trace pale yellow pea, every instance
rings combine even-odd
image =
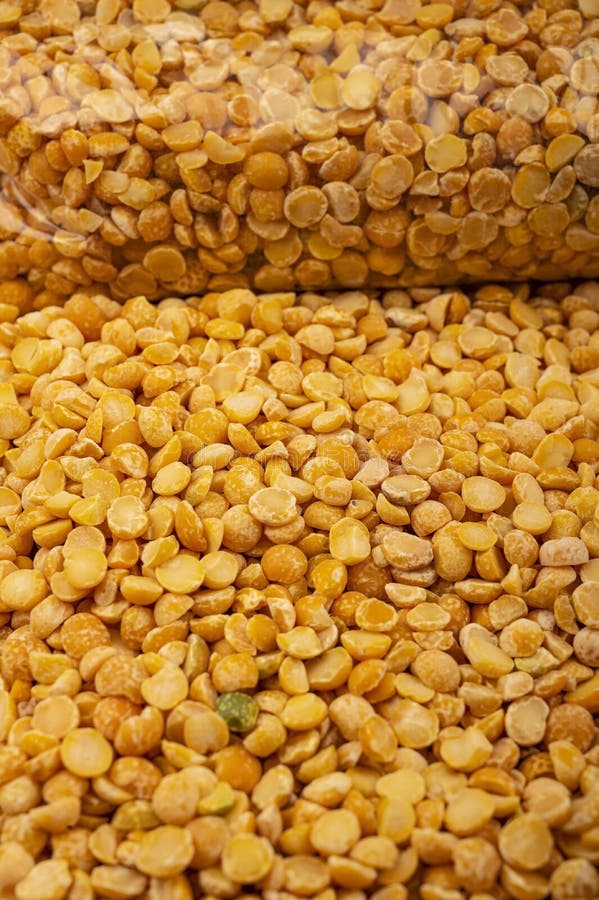
[[[549,530],[553,521],[552,515],[543,503],[529,501],[525,501],[517,505],[512,514],[512,520],[516,528],[534,535],[539,535],[544,533]]]
[[[425,149],[425,157],[427,164],[431,170],[439,173],[443,173],[462,166],[466,163],[467,155],[466,142],[462,139],[452,134],[443,134],[427,142]]]
[[[263,405],[265,398],[263,392],[256,390],[246,390],[230,396],[226,398],[223,402],[222,408],[231,422],[240,423],[246,425],[252,422],[258,415]]]
[[[64,572],[68,582],[75,588],[79,590],[90,590],[99,584],[106,575],[108,565],[105,553],[96,548],[90,547],[72,551],[65,559]]]
[[[470,550],[483,552],[492,548],[496,543],[498,539],[498,535],[491,529],[483,523],[473,522],[465,522],[460,524],[457,533],[462,544]]]
[[[544,820],[533,814],[524,814],[513,819],[504,826],[499,835],[499,849],[502,856],[507,863],[527,871],[533,871],[543,867],[547,862],[553,848],[553,839],[550,831]]]
[[[346,565],[354,565],[367,559],[371,552],[370,535],[365,525],[358,520],[350,518],[343,518],[332,525],[329,534],[329,544],[331,553],[333,557]]]
[[[424,798],[426,791],[426,786],[423,776],[418,772],[406,769],[390,773],[382,776],[377,780],[376,787],[376,791],[378,795],[392,798],[395,796],[403,797],[414,805],[420,802]]]
[[[328,811],[315,820],[310,831],[310,841],[315,850],[325,856],[333,854],[347,854],[360,837],[361,831],[359,821],[355,813],[350,810],[341,809]]]
[[[124,496],[116,499],[110,504],[106,516],[107,523],[114,537],[119,539],[128,540],[140,537],[149,525],[149,518],[141,500],[133,496]]]
[[[273,487],[267,487],[257,491],[249,498],[248,507],[251,514],[259,521],[266,525],[273,526],[285,525],[294,520],[297,514],[296,500],[292,493],[284,489]]]
[[[239,569],[236,557],[231,552],[218,550],[206,554],[202,557],[201,564],[204,574],[203,581],[203,585],[208,588],[218,590],[227,587],[233,583],[237,577]]]
[[[27,611],[32,609],[46,597],[50,591],[49,587],[42,573],[32,569],[19,569],[4,576],[0,584],[0,602],[6,610],[20,610]]]
[[[304,731],[319,726],[327,716],[327,707],[325,701],[313,693],[304,693],[290,697],[281,714],[281,720],[284,726],[293,731]]]
[[[462,485],[461,492],[462,498],[468,509],[480,513],[489,513],[501,507],[505,501],[507,495],[504,487],[500,484],[488,478],[480,476],[472,476],[465,479]]]
[[[448,828],[452,833],[462,837],[478,832],[492,819],[495,809],[495,802],[491,795],[478,788],[465,788],[450,796],[445,813],[445,821]]]
[[[195,556],[181,552],[156,568],[155,576],[160,585],[166,590],[175,594],[189,594],[196,590],[202,585],[205,575],[205,569],[201,561]]]
[[[60,748],[60,756],[66,769],[81,778],[96,778],[108,771],[112,763],[114,754],[111,745],[97,729],[85,727],[75,729],[65,736]]]
[[[163,496],[173,496],[179,493],[185,489],[191,480],[192,474],[190,468],[181,462],[176,461],[166,465],[157,473],[152,482],[152,489],[155,494]]]
[[[254,884],[260,881],[268,875],[274,863],[274,852],[272,846],[265,838],[249,833],[240,833],[233,836],[224,848],[221,863],[224,875],[236,884]]]
[[[135,865],[141,872],[152,877],[161,879],[172,878],[181,873],[189,866],[194,854],[194,845],[192,835],[188,829],[172,825],[163,825],[141,834],[138,851],[135,858]]]
[[[440,754],[443,760],[454,770],[460,772],[470,772],[483,766],[491,754],[493,748],[491,743],[482,732],[470,726],[459,735],[441,740],[440,749]]]
[[[187,679],[181,669],[174,665],[167,663],[154,674],[141,683],[141,693],[145,701],[152,706],[162,710],[169,710],[175,707],[187,697],[189,687]]]
[[[367,67],[356,66],[346,78],[341,91],[343,102],[352,109],[363,110],[371,108],[376,102],[382,86],[378,77]]]
[[[34,728],[59,738],[63,737],[79,726],[80,714],[77,705],[69,696],[48,697],[37,704],[32,717],[32,724]]]

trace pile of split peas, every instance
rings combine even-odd
[[[257,294],[245,287],[151,303],[141,294],[120,304],[102,294],[75,293],[63,304],[45,302],[24,278],[0,284],[0,897],[7,900],[135,900],[597,900],[599,888],[599,284],[396,290]]]
[[[599,281],[599,250],[599,0],[235,0],[0,0],[0,900],[598,900],[599,871]]]
[[[62,303],[77,291],[105,293],[120,301],[142,294],[151,300],[241,288],[262,292],[361,289],[532,279],[599,278],[599,0],[444,0],[234,0],[2,0],[0,8],[0,279],[22,276],[47,304]]]

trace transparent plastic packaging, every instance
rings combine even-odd
[[[599,0],[541,0],[516,4],[485,0],[422,3],[418,0],[207,2],[154,0],[9,0],[0,4],[0,279],[26,278],[42,303],[62,302],[74,292],[106,290],[117,300],[141,293],[151,299],[245,286],[262,291],[399,286],[599,276]]]

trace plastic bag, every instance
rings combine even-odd
[[[75,291],[109,290],[116,300],[141,293],[150,298],[248,286],[262,291],[445,284],[473,281],[599,277],[599,0],[542,0],[517,6],[496,0],[424,4],[417,0],[388,0],[195,2],[191,0],[43,0],[36,2],[0,2],[0,278],[26,277],[41,303],[61,302]]]

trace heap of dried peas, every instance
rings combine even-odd
[[[12,900],[233,900],[367,900],[592,900],[599,895],[599,747],[595,717],[599,709],[599,286],[483,287],[468,294],[421,288],[376,294],[254,293],[241,289],[151,304],[141,295],[120,305],[104,296],[75,295],[63,305],[42,308],[30,286],[21,279],[0,286],[0,638],[0,897]]]
[[[24,276],[52,304],[93,285],[109,283],[112,298],[123,300],[141,293],[150,299],[242,287],[265,291],[379,287],[530,278],[599,277],[599,0],[530,0],[507,4],[497,0],[456,0],[424,4],[419,0],[244,0],[238,3],[190,0],[4,0],[0,5],[0,168],[3,197],[0,207],[0,278]]]

